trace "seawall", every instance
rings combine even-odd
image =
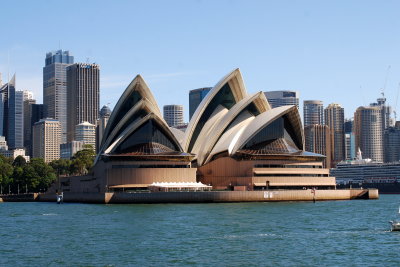
[[[377,189],[344,189],[342,190],[315,190],[315,192],[311,190],[279,190],[257,191],[219,191],[197,192],[167,192],[145,193],[125,193],[121,192],[115,193],[76,193],[64,192],[64,202],[95,203],[109,204],[126,203],[212,203],[235,202],[264,202],[287,201],[313,201],[340,200],[363,199],[379,199],[379,194]],[[56,201],[56,194],[40,194],[36,199],[37,201],[52,202]]]

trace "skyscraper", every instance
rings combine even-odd
[[[274,108],[287,105],[296,105],[298,109],[299,107],[299,97],[297,92],[295,91],[268,91],[264,93],[268,101],[272,108]]]
[[[99,118],[97,121],[96,136],[96,147],[97,151],[101,148],[99,147],[102,141],[103,135],[108,121],[111,115],[111,111],[109,107],[106,105],[104,105],[101,109],[100,111]]]
[[[353,160],[356,156],[355,142],[355,138],[353,130],[353,121],[352,119],[348,119],[344,121],[345,140],[345,155],[346,155],[345,159],[348,160]]]
[[[69,51],[58,50],[54,52],[50,52],[46,54],[45,65],[43,69],[43,104],[46,106],[48,117],[53,118],[60,121],[61,126],[61,137],[62,143],[66,143],[67,121],[67,86],[66,67],[74,63],[74,57],[70,55]]]
[[[52,119],[41,119],[40,121],[35,123],[33,129],[33,157],[38,158],[43,158],[45,162],[50,162],[60,158],[60,149],[61,129],[61,125],[58,120]]]
[[[354,121],[353,128],[355,136],[355,143],[356,149],[360,148],[363,154],[363,158],[370,158],[376,161],[383,162],[383,123],[382,108],[379,106],[369,106],[365,107],[359,107],[356,111],[354,117]]]
[[[163,116],[168,125],[171,127],[182,125],[183,125],[183,106],[181,105],[165,105],[163,108]]]
[[[323,102],[318,100],[305,100],[303,104],[303,105],[304,127],[315,124],[322,125],[324,124],[323,117],[324,117],[323,112]]]
[[[96,142],[96,126],[87,122],[83,122],[75,126],[75,137],[76,141],[80,141],[84,143],[84,144],[91,145],[95,148]]]
[[[24,109],[23,111],[24,103],[24,91],[16,91],[15,84],[15,74],[12,80],[13,80],[13,86],[8,86],[8,101],[6,101],[8,104],[8,108],[5,105],[4,110],[7,110],[7,116],[5,111],[4,114],[4,120],[8,124],[3,127],[7,129],[6,139],[10,149],[20,148],[24,148],[23,140],[24,142],[24,136],[23,138],[24,131],[23,127],[24,123]]]
[[[193,89],[195,90],[190,90],[189,95],[189,120],[190,120],[197,108],[201,102],[212,88],[213,87],[203,87],[205,88]]]
[[[27,150],[28,155],[33,156],[33,127],[35,123],[47,117],[46,108],[44,105],[45,104],[30,104],[29,112],[30,114],[30,122],[29,126],[30,130],[30,135],[28,138],[31,140],[29,141],[30,145],[29,150]]]
[[[331,168],[332,154],[332,145],[330,141],[331,131],[330,133],[330,128],[326,125],[313,124],[307,126],[304,128],[305,142],[305,150],[311,152],[327,156],[323,163],[325,168]]]
[[[24,115],[23,113],[24,119],[24,146],[26,149],[27,154],[31,156],[32,146],[31,148],[32,142],[32,125],[31,121],[32,117],[32,105],[37,103],[35,99],[27,99],[25,100],[24,101]]]
[[[335,167],[337,163],[345,159],[345,144],[344,121],[344,109],[338,104],[331,104],[324,110],[325,123],[330,129],[331,135],[330,142],[331,140],[332,154],[332,162],[330,166]]]
[[[67,128],[67,138],[68,142],[75,140],[75,126],[85,121],[95,125],[99,115],[99,81],[100,69],[98,64],[91,64],[77,63],[67,67],[67,82],[68,80],[67,97],[68,108],[67,115],[68,119]]]
[[[9,115],[9,99],[10,91],[14,91],[15,93],[15,74],[10,81],[0,87],[0,135],[5,137],[8,142]]]
[[[384,138],[383,136],[384,144],[384,162],[392,162],[399,161],[400,159],[400,121],[398,121],[394,127],[388,127],[384,132]]]

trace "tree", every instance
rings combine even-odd
[[[13,167],[10,163],[10,160],[2,155],[0,155],[0,184],[5,186],[13,183],[13,179],[12,177],[13,171]]]
[[[25,166],[24,170],[24,174],[28,177],[30,184],[29,182],[28,186],[32,186],[32,190],[36,191],[36,192],[40,190],[41,189],[47,190],[50,185],[56,180],[56,175],[54,170],[50,165],[46,164],[42,158],[33,158],[29,164]]]
[[[78,151],[72,158],[71,171],[73,174],[84,175],[88,173],[92,167],[94,162],[94,159],[96,155],[93,146],[89,145],[85,145],[83,150]]]
[[[63,159],[60,159],[56,160],[52,160],[54,161],[50,162],[50,166],[54,169],[55,173],[59,175],[70,175],[71,173],[71,164],[72,164],[71,160]]]
[[[23,167],[26,163],[26,161],[24,157],[20,155],[18,156],[14,159],[12,166],[13,165],[15,167]]]

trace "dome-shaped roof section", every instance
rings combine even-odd
[[[110,110],[109,106],[105,105],[101,108],[100,113],[100,117],[107,117],[108,115],[108,118],[111,114],[111,108]]]

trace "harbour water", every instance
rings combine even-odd
[[[0,203],[0,266],[197,266],[362,266],[400,266],[400,232],[391,232],[388,221],[397,217],[397,213],[400,202],[400,195],[381,195],[379,200],[334,201],[318,202],[244,203],[220,204],[192,204],[114,205],[35,203]]]

